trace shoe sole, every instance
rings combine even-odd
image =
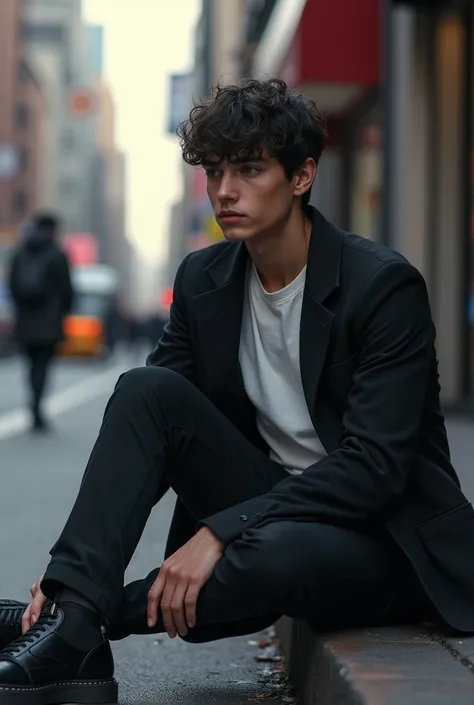
[[[104,681],[67,681],[33,687],[29,686],[5,685],[0,686],[0,705],[58,705],[62,703],[73,703],[83,705],[112,705],[118,702],[118,683],[113,679]]]

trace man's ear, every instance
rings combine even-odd
[[[303,196],[307,191],[311,189],[313,183],[317,172],[317,165],[313,158],[308,158],[294,176],[294,196]]]

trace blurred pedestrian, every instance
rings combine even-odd
[[[29,365],[29,377],[30,405],[33,429],[39,431],[47,430],[48,426],[42,411],[42,401],[51,364],[54,358],[58,344],[63,338],[63,321],[72,306],[73,295],[68,260],[56,242],[59,226],[59,220],[52,214],[44,213],[37,216],[28,224],[27,231],[13,256],[10,273],[10,289],[15,308],[15,337]]]

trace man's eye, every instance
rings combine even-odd
[[[247,165],[243,167],[243,172],[246,174],[255,174],[259,172],[259,171],[256,167]]]
[[[210,178],[214,178],[218,176],[219,171],[216,169],[206,169],[205,172],[207,177]]]

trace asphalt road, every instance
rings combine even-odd
[[[50,436],[37,437],[9,422],[24,399],[21,366],[17,360],[1,360],[0,365],[0,474],[2,485],[0,496],[0,596],[27,600],[29,586],[44,571],[49,551],[62,527],[76,494],[88,456],[96,437],[107,398],[119,373],[131,365],[124,360],[118,365],[59,363],[51,387],[55,431]],[[255,656],[263,652],[257,647],[248,643],[257,636],[227,640],[199,646],[186,644],[179,639],[171,640],[165,635],[154,637],[135,636],[113,645],[121,703],[181,705],[237,705],[253,702],[256,696],[266,696],[275,691],[274,681],[268,677],[268,664],[258,663]],[[127,580],[146,575],[153,566],[160,564],[173,505],[173,497],[170,493],[154,512],[128,571]],[[67,390],[80,402],[63,404]],[[281,696],[264,702],[282,703]]]
[[[0,475],[2,482],[0,497],[1,530],[0,535],[0,596],[27,600],[29,586],[44,570],[49,551],[62,527],[77,491],[88,456],[96,437],[106,400],[120,372],[132,365],[124,358],[115,363],[59,363],[52,381],[50,406],[56,430],[48,437],[34,437],[26,429],[27,417],[18,411],[25,399],[22,384],[23,371],[18,360],[0,360]],[[256,696],[264,697],[275,691],[274,681],[268,678],[270,665],[256,662],[256,656],[262,652],[250,642],[255,636],[195,646],[160,635],[156,637],[133,637],[113,645],[122,703],[181,705],[238,705],[255,701]],[[134,579],[148,573],[150,567],[161,562],[174,499],[170,493],[154,512],[129,569],[127,579]],[[451,418],[448,423],[453,459],[468,496],[474,500],[474,422]],[[281,703],[283,695],[263,700],[269,703]]]

